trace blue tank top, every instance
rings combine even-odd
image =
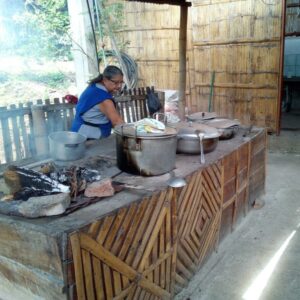
[[[72,124],[71,130],[76,132],[80,129],[81,125],[86,124],[94,127],[98,127],[100,129],[102,137],[108,137],[111,133],[112,125],[111,121],[106,122],[100,124],[101,120],[95,120],[95,122],[89,122],[88,124],[84,121],[82,117],[84,113],[88,111],[96,105],[99,104],[105,100],[110,99],[114,102],[112,95],[108,92],[96,86],[96,84],[90,84],[84,91],[81,95],[78,102],[76,106],[76,112],[74,120]]]

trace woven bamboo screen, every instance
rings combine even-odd
[[[214,110],[220,115],[239,119],[245,124],[251,123],[262,126],[266,126],[274,130],[276,126],[277,100],[278,90],[280,51],[281,7],[281,1],[276,0],[267,2],[263,1],[198,1],[193,1],[192,21],[195,75],[195,89],[191,104],[199,110],[207,110],[212,72],[215,72],[214,96],[212,105]]]
[[[125,29],[122,30],[123,38],[131,43],[128,48],[128,53],[135,59],[138,64],[139,70],[139,86],[152,85],[156,88],[167,89],[178,89],[178,49],[180,8],[178,6],[160,5],[136,2],[126,2],[125,17]]]
[[[277,117],[277,109],[280,67],[280,43],[282,2],[278,0],[194,0],[188,12],[187,78],[187,102],[191,111],[207,111],[212,75],[215,71],[215,77],[212,101],[212,107],[220,115],[238,119],[245,124],[253,124],[267,127],[271,130],[275,130],[278,124]],[[130,41],[129,53],[138,63],[140,85],[152,85],[161,89],[178,89],[178,57],[180,8],[176,6],[159,5],[135,2],[125,2],[125,19],[126,28],[122,33],[125,39]]]

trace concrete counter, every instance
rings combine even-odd
[[[103,177],[112,177],[116,181],[139,187],[139,189],[125,189],[115,194],[65,216],[49,217],[34,219],[0,215],[0,298],[6,299],[19,298],[22,294],[22,299],[77,299],[92,289],[93,294],[101,293],[96,285],[97,280],[102,284],[105,298],[116,297],[124,294],[131,297],[138,296],[141,300],[149,293],[159,297],[170,297],[181,289],[213,249],[238,223],[239,218],[245,216],[254,201],[264,191],[266,135],[264,129],[254,128],[249,136],[243,137],[243,130],[230,140],[220,141],[215,151],[205,155],[206,163],[201,165],[199,155],[177,155],[176,162],[175,175],[187,179],[187,186],[176,190],[167,186],[170,174],[151,177],[141,177],[122,172],[115,166],[115,136],[103,140],[87,142],[85,158],[65,165],[85,166],[97,159],[111,161],[111,166],[106,168]],[[89,265],[90,260],[96,260],[102,271],[98,273],[95,266]],[[132,280],[136,271],[139,277],[146,280]],[[160,277],[155,272],[158,267],[160,271]],[[124,272],[120,269],[120,265],[126,268]],[[94,278],[92,284],[88,278]],[[194,236],[189,241],[187,236]],[[109,255],[103,258],[102,253]]]

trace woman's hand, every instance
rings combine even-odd
[[[119,113],[118,113],[112,100],[108,99],[106,100],[105,100],[99,104],[101,112],[103,112],[106,116],[112,123],[113,127],[120,124],[124,123],[123,119],[122,118]]]

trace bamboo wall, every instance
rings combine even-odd
[[[179,62],[178,57],[179,26],[180,8],[176,6],[160,5],[155,5],[136,2],[126,3],[124,15],[125,19],[124,24],[124,29],[121,30],[123,39],[130,42],[128,48],[128,54],[132,56],[138,64],[139,78],[138,86],[153,85],[159,89],[178,89],[178,66]]]
[[[213,94],[213,108],[219,115],[240,119],[241,123],[268,127],[269,130],[275,130],[278,125],[277,110],[280,68],[280,42],[282,1],[269,2],[250,0],[193,0],[188,13],[187,78],[187,101],[191,111],[208,111],[208,105],[212,73],[215,72],[215,80]],[[140,82],[143,85],[152,85],[161,89],[178,89],[178,44],[180,8],[173,6],[126,2],[125,9],[125,20],[126,28],[122,33],[124,38],[130,41],[129,54],[138,62]]]

